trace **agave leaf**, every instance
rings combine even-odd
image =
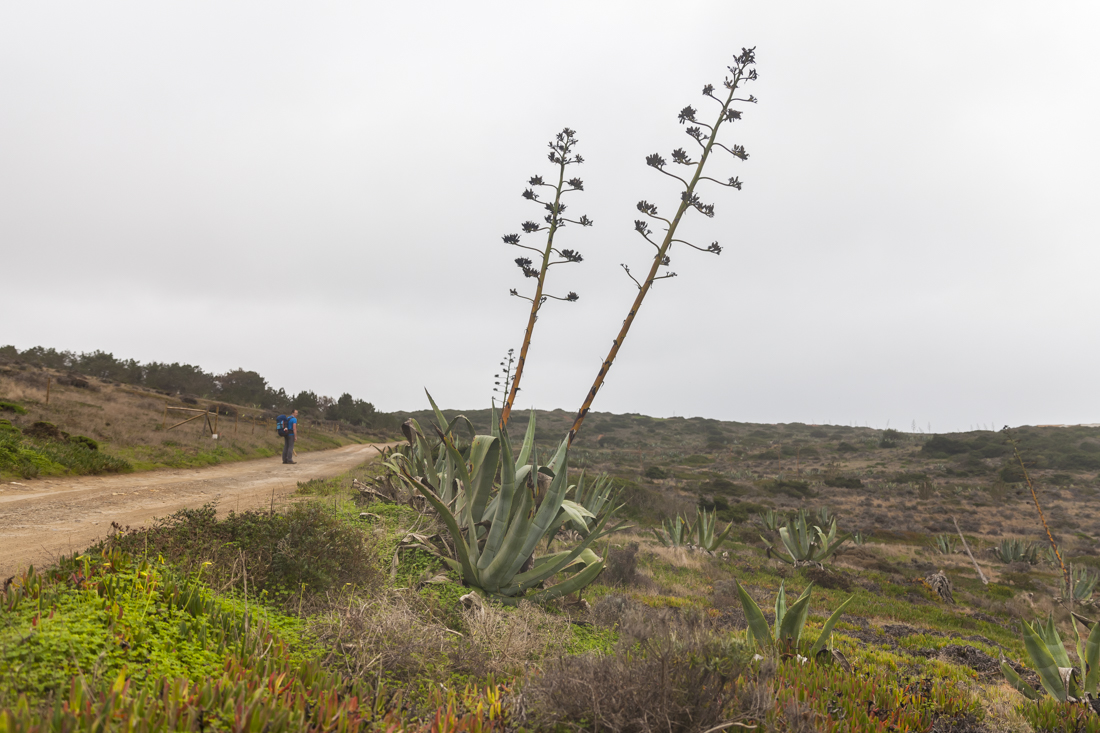
[[[791,639],[797,644],[800,638],[808,615],[810,598],[805,592],[799,599],[789,606],[783,620],[779,632],[776,636],[776,640]]]
[[[1034,688],[1022,680],[1019,676],[1006,661],[1002,659],[1000,667],[1003,675],[1009,683],[1030,700],[1036,701],[1039,700],[1039,695]]]
[[[1084,691],[1095,696],[1100,686],[1100,623],[1093,625],[1085,642],[1083,659],[1087,670],[1084,677]]]
[[[852,537],[851,533],[846,533],[838,538],[830,545],[826,546],[823,552],[818,556],[817,561],[822,562],[830,557],[846,542]]]
[[[542,602],[570,594],[587,586],[597,577],[604,567],[604,562],[600,561],[589,565],[579,572],[568,579],[531,595],[529,599],[535,602]]]
[[[517,489],[519,501],[512,501],[516,510],[510,523],[504,539],[495,557],[482,573],[483,588],[491,592],[497,592],[501,586],[507,584],[514,572],[513,564],[517,570],[527,557],[520,552],[531,534],[533,500],[529,491],[523,486]]]
[[[470,453],[472,479],[467,490],[468,496],[467,504],[470,510],[470,517],[473,523],[482,521],[492,488],[499,462],[500,450],[500,443],[497,438],[490,436],[476,436],[473,440]]]
[[[479,577],[476,568],[471,564],[467,549],[457,522],[450,510],[435,493],[432,488],[413,476],[406,474],[406,479],[421,492],[435,509],[444,522],[453,539],[464,579],[471,585],[480,587]]]
[[[1072,666],[1066,649],[1054,624],[1052,612],[1048,617],[1046,625],[1036,624],[1036,631],[1046,644],[1051,654],[1059,668],[1063,668]]]
[[[520,451],[516,458],[516,466],[517,472],[521,465],[525,465],[530,457],[534,443],[535,427],[535,411],[531,410],[530,416],[525,435]]]
[[[428,398],[436,419],[439,429],[444,429],[445,426],[448,426],[447,432],[449,432],[448,422],[429,392],[425,388],[425,392]]]
[[[781,586],[777,594],[775,604],[774,632],[775,640],[778,640],[779,630],[787,610],[785,588],[785,584],[781,581]]]
[[[516,574],[525,561],[534,551],[537,544],[547,533],[563,502],[563,498],[568,488],[568,462],[566,453],[568,449],[567,441],[563,441],[560,446],[556,458],[560,458],[561,470],[553,478],[541,505],[528,527],[528,533],[518,553],[513,559],[508,575],[509,579]]]
[[[595,515],[582,505],[570,500],[562,500],[560,507],[578,527],[587,529],[587,523],[584,518],[595,518]]]
[[[757,604],[746,592],[739,582],[734,580],[747,622],[748,632],[748,640],[750,644],[754,642],[762,648],[768,646],[770,635],[767,622],[762,612]]]
[[[1053,657],[1047,645],[1034,628],[1026,622],[1022,622],[1025,646],[1040,678],[1043,686],[1051,696],[1064,703],[1067,699],[1068,693],[1062,681],[1058,666]]]
[[[590,535],[570,551],[551,563],[540,563],[527,572],[517,574],[512,579],[512,584],[502,591],[505,595],[516,595],[537,585],[569,565],[578,557],[588,549],[589,545],[603,536],[600,531],[609,519],[605,516]]]
[[[839,619],[846,607],[854,600],[854,596],[851,596],[838,607],[827,619],[817,640],[811,648],[809,656],[813,659],[824,648],[835,624]]]
[[[482,571],[493,561],[503,542],[511,514],[512,505],[516,491],[516,475],[510,443],[506,434],[501,433],[501,486],[496,498],[497,502],[491,526],[478,565],[478,570]]]

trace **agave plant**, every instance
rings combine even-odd
[[[855,546],[863,546],[871,537],[874,533],[869,531],[865,533],[861,530],[855,530],[852,534],[852,541]]]
[[[612,514],[622,508],[622,504],[616,504],[620,492],[614,488],[610,475],[604,474],[589,482],[583,470],[574,487],[570,487],[575,500],[563,502],[563,507],[548,533],[548,546],[564,528],[576,532],[579,537],[587,537],[593,527],[601,521],[604,516]],[[583,508],[584,512],[573,510],[574,505]]]
[[[652,530],[656,538],[666,547],[681,547],[692,543],[695,532],[695,524],[687,522],[678,514],[673,520],[667,519],[662,521],[663,530],[657,529]]]
[[[711,552],[716,551],[722,543],[729,535],[733,527],[731,522],[722,533],[716,535],[716,511],[708,513],[700,508],[697,512],[697,519],[695,525],[698,537],[698,545]]]
[[[521,598],[540,602],[577,591],[593,581],[605,564],[589,547],[594,542],[622,527],[606,528],[612,513],[608,512],[589,529],[588,534],[575,548],[535,557],[535,552],[563,508],[581,519],[591,514],[582,506],[565,498],[568,488],[568,445],[563,440],[549,464],[540,466],[528,462],[533,450],[533,420],[518,454],[514,454],[507,432],[473,437],[468,461],[456,448],[448,433],[442,431],[442,449],[447,455],[425,463],[427,476],[416,476],[411,470],[412,460],[396,460],[395,467],[410,486],[422,494],[440,516],[450,537],[449,552],[439,552],[444,561],[462,574],[465,583],[480,593],[508,604],[517,604]],[[538,589],[546,580],[566,569],[577,570],[571,577],[550,587]],[[549,476],[550,482],[539,502],[537,475]],[[432,400],[437,419],[444,424],[444,418]]]
[[[782,522],[782,518],[779,512],[773,509],[768,509],[763,512],[756,515],[761,521],[765,529],[769,531],[777,531]]]
[[[810,564],[820,564],[829,559],[851,537],[850,533],[837,536],[837,525],[834,517],[827,532],[816,525],[810,524],[806,511],[801,511],[794,517],[790,518],[785,526],[780,527],[778,531],[783,549],[786,550],[787,556],[778,553],[774,554],[777,559],[795,566]],[[767,548],[768,557],[773,556],[774,546],[765,538],[761,537]]]
[[[1024,562],[1031,564],[1039,564],[1039,549],[1032,543],[1028,543],[1018,539],[1003,539],[998,546],[994,548],[994,553],[1003,563]]]
[[[933,547],[937,553],[944,555],[949,555],[954,554],[957,550],[958,539],[955,535],[945,534],[939,534],[934,537]]]
[[[802,648],[802,635],[809,611],[809,605],[812,582],[788,608],[783,583],[776,597],[774,629],[769,629],[767,621],[758,605],[735,579],[737,590],[747,622],[749,643],[765,650],[774,648],[786,653],[798,653]],[[822,653],[828,653],[826,646],[834,626],[847,606],[855,599],[853,595],[842,603],[827,619],[817,639],[808,650],[807,658],[816,659]]]
[[[835,520],[835,517],[827,507],[822,507],[818,512],[818,518],[822,526],[828,525]]]
[[[1100,579],[1100,575],[1086,568],[1073,569],[1071,565],[1069,584],[1064,579],[1061,583],[1061,594],[1059,600],[1073,602],[1071,603],[1092,606],[1092,596]]]
[[[1090,632],[1083,642],[1075,624],[1074,628],[1077,655],[1081,665],[1079,669],[1073,666],[1050,614],[1045,624],[1040,621],[1030,624],[1023,622],[1023,639],[1027,652],[1044,688],[1052,697],[1061,702],[1077,700],[1087,697],[1095,700],[1100,682],[1100,626],[1074,613],[1073,617]],[[1002,657],[1001,670],[1005,677],[1014,687],[1031,700],[1039,700],[1039,693],[1022,679]]]

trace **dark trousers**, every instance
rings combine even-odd
[[[294,448],[295,436],[291,434],[284,437],[283,463],[289,463],[294,461]]]

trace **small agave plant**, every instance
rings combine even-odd
[[[695,525],[698,537],[698,545],[704,549],[714,553],[729,535],[733,527],[731,522],[722,533],[716,534],[716,511],[709,513],[699,508],[697,512],[697,519]]]
[[[610,476],[603,474],[592,480],[586,479],[586,474],[582,471],[575,486],[569,488],[574,497],[573,501],[563,502],[563,510],[553,524],[548,535],[548,547],[561,532],[573,531],[579,538],[587,537],[595,526],[600,523],[605,515],[612,514],[622,508],[622,504],[616,504],[620,492],[615,490]],[[574,506],[581,508],[574,510]]]
[[[949,555],[956,553],[958,540],[955,535],[943,534],[939,534],[934,537],[934,542],[933,547],[938,554]]]
[[[1023,621],[1023,640],[1031,662],[1040,679],[1043,688],[1055,699],[1062,702],[1086,699],[1095,700],[1100,682],[1100,626],[1074,613],[1073,618],[1089,630],[1087,638],[1083,641],[1075,624],[1074,629],[1080,668],[1073,666],[1050,614],[1045,623],[1037,620],[1033,625]],[[1022,679],[1002,657],[1001,668],[1004,677],[1029,700],[1039,700],[1039,693]]]
[[[786,524],[778,529],[782,547],[786,552],[786,556],[775,551],[775,546],[765,538],[761,537],[767,548],[767,554],[794,566],[813,564],[820,564],[831,558],[842,545],[851,538],[850,533],[838,536],[835,516],[831,521],[828,531],[822,530],[819,526],[810,524],[807,512],[801,511],[794,517],[790,518]]]
[[[1068,583],[1063,579],[1061,583],[1060,594],[1057,600],[1064,602],[1069,602],[1075,605],[1093,606],[1092,597],[1100,580],[1100,576],[1087,568],[1079,568],[1075,569],[1071,567],[1069,572],[1070,578]]]
[[[768,509],[763,512],[756,515],[761,521],[765,529],[772,532],[777,531],[782,524],[782,515],[777,511],[773,509]]]
[[[651,529],[659,542],[666,547],[682,547],[692,543],[695,532],[695,524],[687,522],[678,513],[674,519],[663,519],[662,524],[663,529]]]
[[[1004,539],[993,549],[999,560],[1005,563],[1026,562],[1033,565],[1039,563],[1039,548],[1033,543],[1029,543],[1019,539]]]
[[[812,582],[788,608],[783,584],[776,596],[774,629],[769,629],[767,621],[760,608],[739,583],[735,582],[748,627],[748,643],[764,650],[776,650],[783,654],[796,654],[804,650],[802,635],[809,612],[809,606]],[[827,646],[833,628],[846,608],[854,600],[853,595],[843,602],[827,619],[817,639],[809,648],[804,657],[815,660],[825,656],[832,656],[840,660],[844,659],[830,651]]]

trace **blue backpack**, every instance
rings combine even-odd
[[[289,419],[286,415],[279,415],[276,419],[276,431],[278,436],[285,437],[290,434]]]

